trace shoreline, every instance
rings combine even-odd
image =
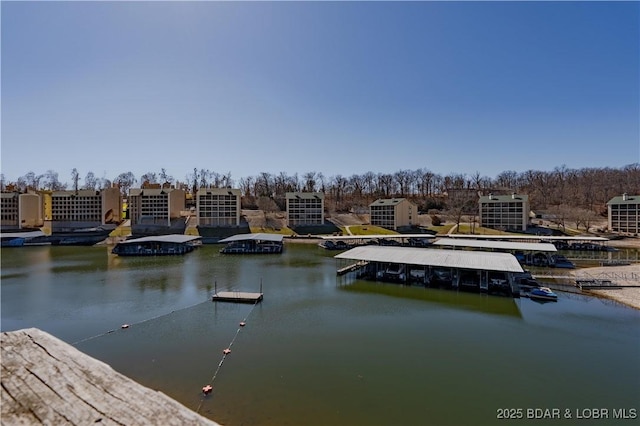
[[[592,295],[596,297],[612,300],[629,307],[640,310],[640,287],[633,287],[625,286],[624,282],[619,282],[622,288],[618,289],[596,289],[583,291],[583,294]],[[596,277],[600,274],[605,273],[623,274],[628,275],[635,274],[636,276],[640,275],[640,264],[634,264],[630,265],[583,268],[575,270],[573,273],[574,276],[578,272],[585,272]],[[634,285],[640,285],[637,281]]]

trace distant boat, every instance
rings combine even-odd
[[[553,292],[550,288],[546,287],[538,287],[540,288],[535,288],[530,291],[529,295],[530,299],[534,300],[543,301],[557,301],[557,294]]]
[[[565,257],[566,256],[556,254],[551,256],[551,259],[550,266],[557,268],[566,268],[571,269],[575,268],[575,265],[569,260]]]
[[[318,245],[323,248],[329,250],[347,250],[353,247],[353,246],[348,244],[345,242],[341,240],[334,241],[330,240],[325,240],[318,244]]]

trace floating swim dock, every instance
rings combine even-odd
[[[262,301],[263,297],[262,286],[262,282],[261,280],[259,292],[251,292],[229,291],[225,291],[217,292],[217,282],[215,282],[214,287],[214,293],[212,297],[212,301],[230,302],[241,303],[251,303],[255,304]]]
[[[243,303],[257,303],[263,300],[263,293],[261,292],[256,293],[250,292],[245,292],[226,291],[222,292],[216,292],[212,297],[212,301]]]

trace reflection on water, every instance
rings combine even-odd
[[[450,308],[461,309],[493,314],[506,315],[521,317],[519,309],[514,299],[510,297],[491,296],[484,294],[462,292],[414,286],[411,287],[407,286],[359,280],[353,283],[342,286],[342,290],[382,295],[437,303]]]
[[[195,410],[202,403],[201,413],[227,425],[253,424],[266,425],[424,425],[507,424],[495,417],[498,408],[639,408],[640,356],[640,316],[638,311],[580,295],[560,293],[558,303],[540,305],[531,301],[362,281],[343,286],[336,278],[336,262],[328,252],[311,245],[288,245],[281,256],[222,256],[216,246],[205,246],[183,257],[119,258],[110,254],[108,248],[30,247],[2,251],[2,331],[36,326],[69,342],[83,341],[77,347],[149,387],[160,390]],[[251,305],[210,302],[213,285],[220,290],[257,291],[262,281],[265,299],[253,310],[214,382],[214,394],[202,402],[200,389],[211,380],[222,354],[238,331],[238,323],[250,313]],[[601,419],[597,425],[618,424],[612,419]],[[518,424],[542,424],[541,420],[521,420]],[[120,329],[122,323],[132,324],[128,330]]]

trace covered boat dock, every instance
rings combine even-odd
[[[430,245],[435,236],[427,233],[419,234],[406,234],[352,235],[328,236],[321,236],[323,241],[319,244],[322,247],[331,250],[344,250],[361,245],[399,246],[422,247],[426,247]]]
[[[282,253],[283,247],[283,235],[279,234],[259,233],[251,234],[238,234],[218,241],[228,245],[219,251],[225,254],[263,254]]]
[[[532,242],[536,241],[552,243],[559,250],[575,250],[598,251],[606,251],[612,249],[607,246],[608,238],[593,236],[557,236],[535,235],[494,234],[489,234],[485,235],[479,234],[449,234],[449,238],[475,239],[486,240],[513,241],[525,241]]]
[[[445,288],[519,296],[520,290],[516,278],[524,272],[516,257],[509,253],[439,249],[423,249],[408,247],[359,246],[334,256],[338,263],[338,273],[345,270],[344,275],[357,278]]]
[[[188,235],[174,234],[169,235],[155,236],[144,237],[126,240],[119,243],[113,248],[112,253],[121,256],[148,256],[171,255],[182,255],[190,252],[194,250],[201,237]]]
[[[440,238],[434,244],[435,246],[446,247],[450,247],[454,249],[466,249],[505,252],[514,254],[520,263],[524,265],[537,266],[552,266],[573,268],[575,266],[563,256],[555,254],[557,251],[556,245],[550,243],[491,240],[482,240],[455,238]]]

